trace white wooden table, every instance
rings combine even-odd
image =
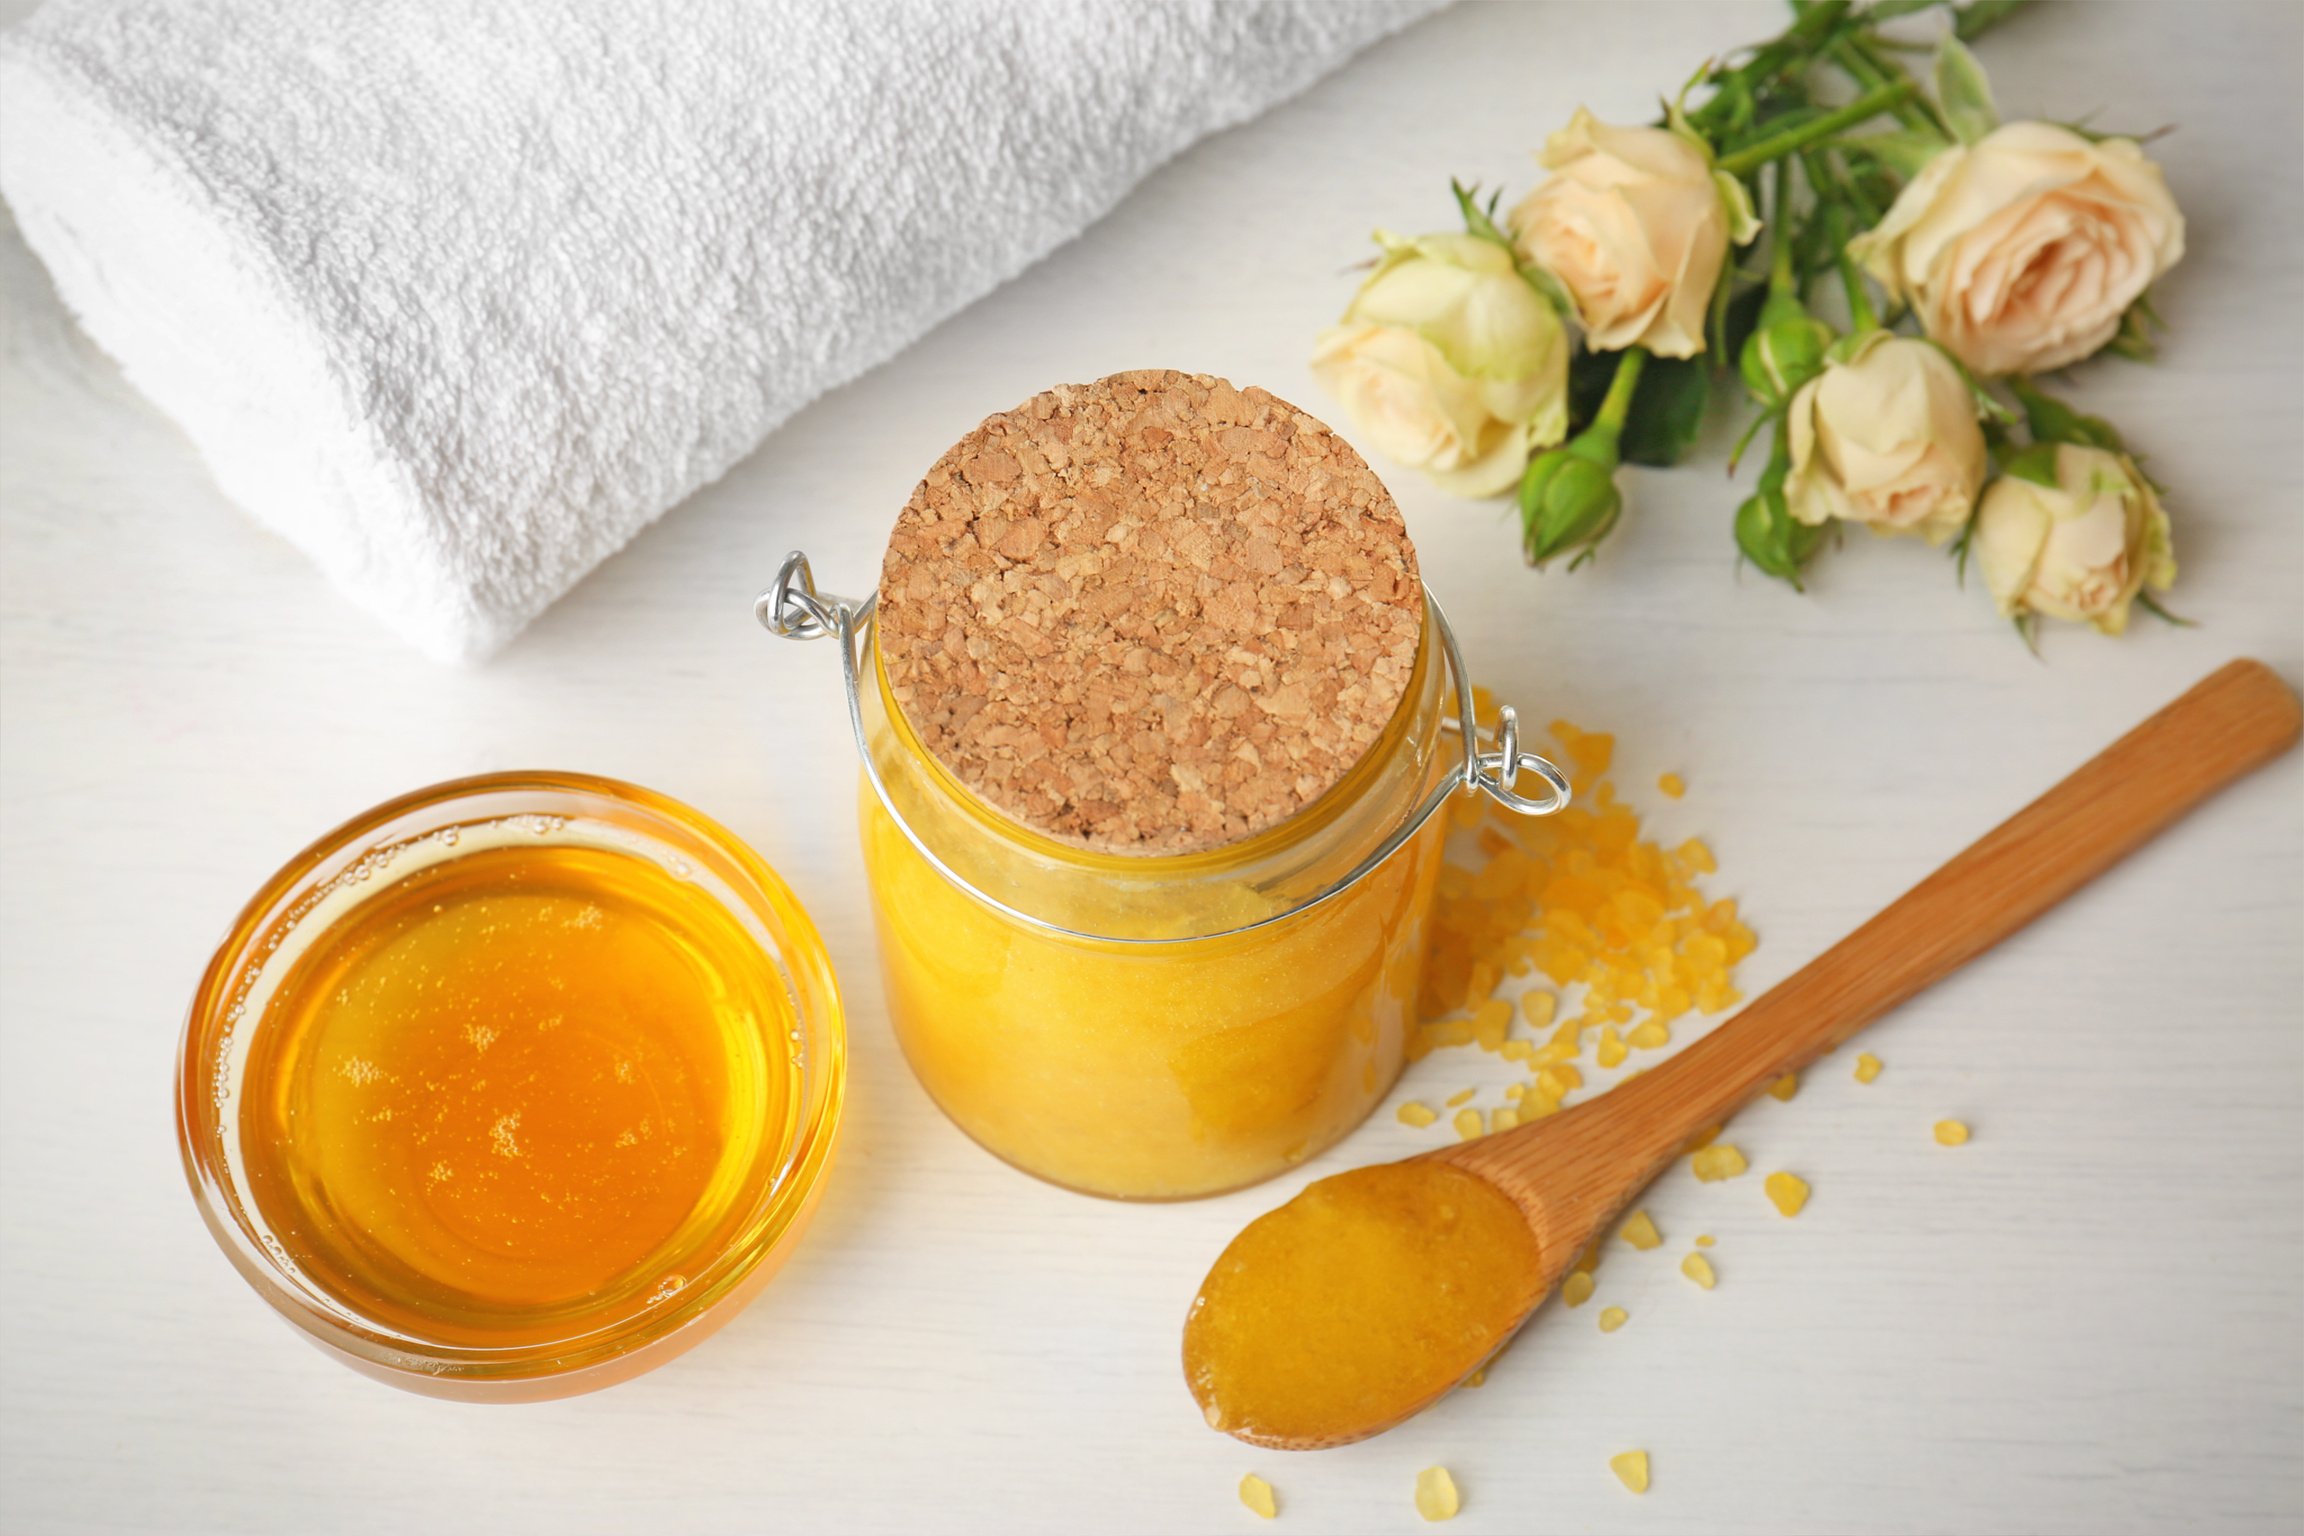
[[[770,642],[749,607],[786,548],[805,545],[828,586],[865,586],[895,508],[933,456],[977,418],[1050,384],[1148,364],[1214,371],[1326,408],[1303,363],[1374,223],[1444,225],[1449,173],[1527,184],[1528,150],[1577,103],[1637,119],[1703,55],[1776,26],[1776,6],[1469,7],[1414,29],[1297,102],[1165,169],[1103,225],[896,362],[821,403],[600,571],[488,668],[446,672],[406,652],[221,500],[186,444],[77,333],[11,228],[0,240],[0,663],[0,1526],[10,1531],[1245,1531],[1233,1485],[1252,1468],[1279,1487],[1288,1529],[1411,1532],[1416,1469],[1448,1464],[1467,1498],[1458,1531],[2055,1531],[2292,1529],[2304,1494],[2304,769],[2295,757],[2256,777],[2009,946],[1877,1028],[1885,1076],[1859,1088],[1841,1059],[1735,1127],[1755,1165],[1803,1170],[1817,1193],[1797,1223],[1776,1218],[1757,1187],[1668,1176],[1647,1202],[1673,1242],[1602,1272],[1632,1324],[1603,1338],[1589,1309],[1545,1312],[1479,1389],[1372,1443],[1306,1458],[1255,1453],[1201,1427],[1175,1366],[1184,1303],[1227,1235],[1312,1175],[1426,1144],[1385,1112],[1303,1175],[1205,1204],[1133,1209],[1060,1194],[998,1166],[939,1118],[906,1073],[887,1031],[850,827],[855,778],[828,656]],[[322,1358],[270,1315],[215,1253],[182,1187],[168,1107],[180,1013],[210,946],[248,891],[307,838],[374,800],[451,774],[540,764],[627,776],[693,801],[754,841],[809,901],[845,978],[855,1058],[851,1108],[835,1178],[811,1240],[760,1302],[701,1350],[605,1395],[514,1410],[446,1405],[386,1390]],[[2171,489],[2190,631],[2143,620],[2122,644],[2059,630],[2037,661],[1924,549],[1856,538],[1802,597],[1735,569],[1717,467],[1631,477],[1632,513],[1596,567],[1572,577],[1522,570],[1505,515],[1398,480],[1416,538],[1480,673],[1528,711],[1618,732],[1623,785],[1670,837],[1703,832],[1762,936],[1747,989],[1770,984],[2193,679],[2237,653],[2304,671],[2304,527],[2297,496],[2304,362],[2299,9],[2058,9],[2019,20],[1985,47],[2005,105],[2179,132],[2156,145],[2191,221],[2192,255],[2163,289],[2164,364],[2089,368],[2083,403],[2117,418]],[[1404,1096],[1509,1080],[1496,1059],[1450,1051],[1412,1068]],[[1716,1232],[1720,1288],[1699,1293],[1672,1266],[1695,1231]],[[1605,1463],[1635,1445],[1653,1453],[1655,1489],[1633,1499]],[[1931,1145],[1941,1116],[1974,1124],[1966,1149]],[[1664,768],[1689,776],[1683,803],[1653,793]]]

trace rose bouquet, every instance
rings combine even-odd
[[[2176,571],[2161,495],[2111,426],[2054,398],[2038,377],[2105,352],[2150,356],[2150,285],[2183,256],[2184,223],[2159,170],[2135,140],[2047,122],[1999,122],[1985,75],[1966,45],[2006,17],[2013,3],[1799,3],[1785,32],[1700,72],[1651,125],[1611,126],[1580,108],[1538,156],[1546,177],[1513,207],[1456,184],[1464,230],[1411,238],[1379,231],[1382,258],[1314,353],[1313,369],[1378,451],[1469,497],[1518,491],[1526,558],[1584,564],[1621,517],[1620,463],[1677,464],[1694,444],[1716,386],[1733,379],[1757,409],[1729,467],[1757,440],[1767,445],[1763,469],[1730,525],[1744,559],[1797,588],[1832,531],[1848,523],[1950,549],[1962,576],[1972,557],[1993,600],[2030,641],[2042,616],[2121,633],[2134,604],[2156,611]],[[1949,16],[1924,87],[1897,62],[1915,46],[1883,28],[1930,9]],[[1821,291],[1840,294],[1839,324],[1814,310]]]

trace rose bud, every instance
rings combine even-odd
[[[2033,614],[2091,624],[2102,633],[2117,635],[2125,629],[2131,605],[2144,590],[2165,591],[2177,575],[2169,521],[2151,485],[2128,457],[2099,448],[2057,443],[2038,456],[2056,482],[2049,486],[2011,472],[1988,488],[1978,509],[1974,549],[1985,584],[2003,614],[2020,619]]]
[[[1973,394],[1957,366],[1930,342],[1874,330],[1839,345],[1821,373],[1799,389],[1787,411],[1790,470],[1785,493],[1791,516],[1815,526],[1835,517],[1867,525],[1882,534],[1918,533],[1934,545],[1947,542],[1967,523],[1986,472],[1987,450]]]
[[[1612,528],[1621,513],[1621,494],[1613,478],[1617,463],[1616,438],[1613,432],[1600,439],[1587,431],[1570,444],[1543,452],[1530,464],[1520,490],[1526,560],[1538,568],[1556,556],[1580,548],[1579,564]]]
[[[1740,372],[1753,398],[1766,407],[1779,406],[1822,369],[1826,353],[1836,339],[1832,328],[1809,313],[1796,296],[1788,291],[1773,292],[1763,308],[1739,358]]]

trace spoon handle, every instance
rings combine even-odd
[[[1936,871],[1850,935],[1669,1062],[1620,1086],[1591,1105],[1624,1117],[1614,1128],[1631,1161],[1667,1158],[1695,1133],[1718,1122],[1784,1073],[1802,1067],[2057,904],[2224,786],[2277,755],[2299,736],[2297,695],[2264,663],[2242,658],[2217,670]]]

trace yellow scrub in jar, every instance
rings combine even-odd
[[[891,1016],[914,1072],[945,1112],[987,1148],[1019,1167],[1079,1190],[1128,1199],[1188,1198],[1256,1183],[1332,1143],[1367,1115],[1399,1076],[1416,993],[1445,823],[1434,820],[1366,879],[1327,902],[1240,934],[1139,943],[1056,935],[1021,924],[967,895],[928,862],[867,786],[862,796],[863,837]],[[1122,927],[1121,917],[1188,933],[1192,922],[1236,927],[1286,912],[1286,902],[1230,868],[1272,862],[1273,848],[1243,861],[1207,855],[1177,891],[1062,902],[1082,880],[1138,873],[1049,844],[1041,881],[1022,869],[1013,882],[1090,927]],[[978,808],[956,799],[941,814],[907,800],[906,819],[939,845],[1007,836]],[[1423,784],[1436,765],[1404,749],[1394,775]]]
[[[912,1067],[936,1102],[972,1137],[1011,1163],[1057,1183],[1110,1197],[1158,1199],[1207,1195],[1267,1178],[1334,1142],[1380,1101],[1400,1070],[1437,872],[1442,821],[1427,822],[1362,879],[1317,902],[1404,827],[1456,769],[1460,747],[1443,736],[1451,683],[1397,507],[1366,465],[1322,424],[1269,395],[1198,376],[1148,371],[1050,392],[983,423],[930,470],[892,536],[859,685],[860,720],[880,787],[865,783],[862,828],[891,1016]]]

